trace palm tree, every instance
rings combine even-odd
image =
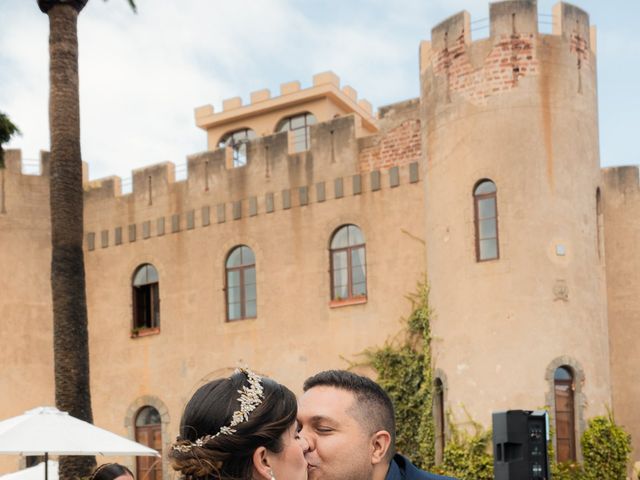
[[[84,259],[82,246],[83,236],[83,195],[79,108],[77,16],[89,0],[38,0],[39,9],[49,17],[50,90],[49,105],[50,137],[50,199],[52,247],[51,280],[53,311],[54,367],[55,375],[55,395],[57,407],[82,420],[93,422],[89,377],[89,359]],[[70,480],[88,476],[95,466],[95,457],[62,457],[60,464],[60,479]],[[135,8],[133,0],[128,0],[130,5]]]
[[[7,115],[0,111],[0,169],[4,168],[4,150],[2,146],[3,144],[8,142],[14,134],[20,134],[20,130],[13,124]]]

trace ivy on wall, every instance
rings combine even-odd
[[[366,363],[374,368],[378,375],[377,381],[390,395],[396,410],[397,450],[411,459],[418,467],[463,480],[493,480],[492,432],[470,418],[468,422],[472,428],[458,428],[448,413],[449,437],[443,453],[442,465],[435,466],[435,424],[433,414],[433,401],[434,393],[430,322],[432,314],[429,304],[429,289],[426,278],[418,283],[416,291],[408,296],[412,306],[411,314],[405,321],[405,329],[399,337],[387,342],[380,348],[364,351]],[[611,414],[592,418],[581,439],[584,465],[575,462],[559,463],[550,461],[553,480],[625,480],[632,438],[615,422]],[[551,441],[549,443],[549,459],[555,458]]]
[[[416,291],[408,296],[413,308],[406,322],[405,330],[400,337],[388,342],[381,348],[367,350],[365,354],[367,361],[378,373],[377,381],[390,395],[396,410],[397,438],[396,445],[398,452],[408,456],[418,467],[465,480],[491,480],[493,476],[493,459],[489,452],[491,445],[491,431],[485,431],[480,424],[472,421],[474,433],[459,430],[449,416],[450,438],[445,447],[442,465],[435,466],[435,425],[433,413],[434,390],[430,324],[432,312],[429,306],[429,289],[426,278],[418,283]]]
[[[428,301],[429,288],[426,279],[418,283],[417,291],[407,296],[412,304],[411,314],[406,320],[406,329],[400,340],[389,341],[381,348],[366,350],[365,355],[367,361],[378,373],[377,381],[389,394],[395,406],[397,430],[396,447],[399,452],[409,457],[420,468],[429,468],[434,465],[435,452],[434,420],[432,415],[433,387],[433,378],[431,354],[431,341],[430,324],[431,312]]]

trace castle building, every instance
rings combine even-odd
[[[553,33],[539,33],[536,0],[511,0],[490,4],[490,36],[472,41],[469,15],[464,11],[438,24],[420,47],[420,97],[380,108],[376,113],[332,72],[317,74],[308,89],[295,82],[283,84],[275,97],[267,89],[252,93],[247,106],[238,97],[225,101],[219,113],[209,105],[195,109],[195,124],[206,132],[209,150],[189,156],[187,180],[176,182],[174,164],[164,163],[133,171],[132,193],[124,194],[118,176],[85,183],[85,248],[93,405],[96,424],[164,450],[175,437],[184,404],[199,385],[246,364],[300,392],[303,379],[323,369],[348,367],[363,351],[396,337],[411,306],[406,297],[426,273],[431,289],[433,342],[436,385],[437,451],[440,456],[449,430],[447,417],[463,423],[470,417],[489,427],[492,411],[549,407],[556,432],[556,454],[560,460],[581,460],[580,439],[589,418],[612,411],[633,437],[635,459],[640,455],[640,349],[636,348],[640,327],[640,251],[634,241],[640,230],[640,195],[638,167],[600,168],[596,84],[596,35],[586,12],[563,2],[553,8]],[[0,419],[54,401],[48,194],[48,156],[43,154],[41,176],[22,175],[20,151],[9,151],[5,169],[0,172]],[[169,467],[140,460],[137,476],[168,479]],[[16,458],[0,458],[0,472],[16,469]]]

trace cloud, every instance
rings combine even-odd
[[[186,155],[206,149],[206,134],[195,126],[193,108],[210,102],[219,111],[223,98],[239,96],[248,102],[250,92],[268,87],[277,96],[280,83],[299,79],[304,87],[310,85],[313,74],[331,69],[376,107],[418,96],[418,42],[429,38],[431,27],[460,10],[469,10],[473,21],[488,17],[489,6],[486,0],[363,0],[337,1],[268,0],[227,2],[206,0],[138,0],[138,15],[132,13],[125,0],[90,1],[79,17],[82,157],[89,162],[91,179],[114,174],[127,177],[132,169],[164,161],[184,162]],[[37,158],[38,150],[48,148],[48,20],[31,0],[0,0],[0,110],[6,111],[25,133],[9,144],[23,149],[25,157]],[[600,31],[600,66],[612,61],[615,68],[624,59],[632,79],[639,54],[628,7],[613,8],[591,0],[578,2],[604,26]],[[615,105],[620,95],[638,99],[631,81],[621,90],[615,74],[601,71],[600,94],[605,114],[600,123],[616,123],[608,105]],[[602,130],[623,139],[634,136],[618,124],[619,128]],[[553,0],[539,0],[539,13],[550,13]],[[614,142],[603,137],[603,159],[605,146]],[[626,116],[633,125],[637,114]]]

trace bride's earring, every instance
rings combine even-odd
[[[271,480],[276,480],[276,478],[272,470],[269,471],[269,472]]]

